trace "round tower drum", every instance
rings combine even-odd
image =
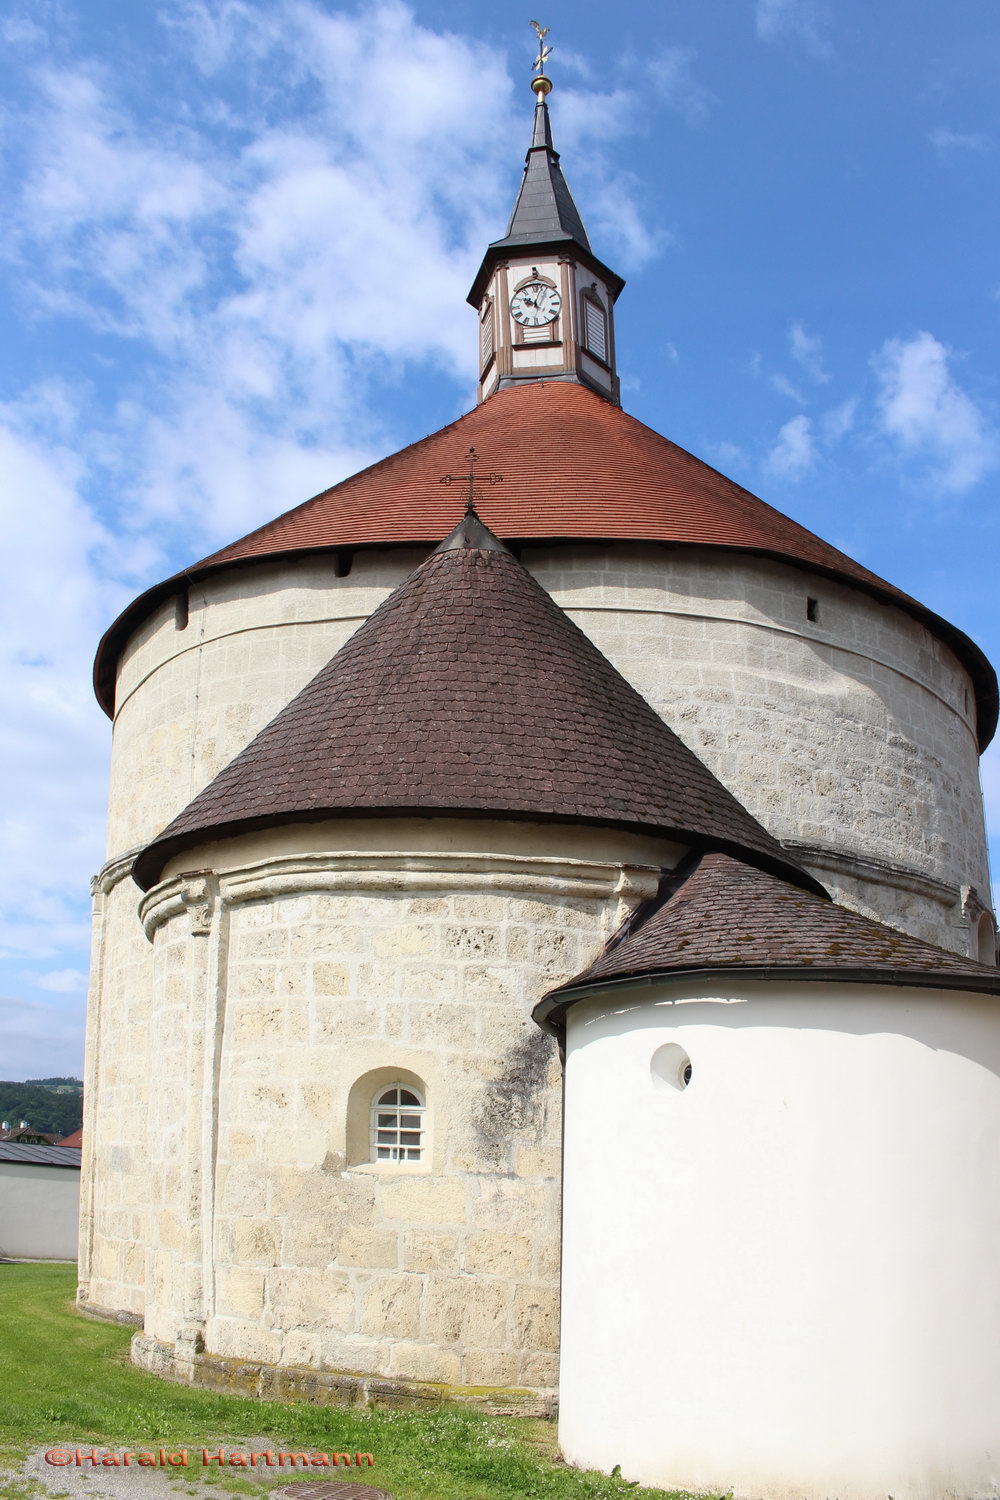
[[[521,560],[602,651],[733,792],[838,897],[853,906],[957,952],[975,951],[973,930],[987,901],[988,882],[971,678],[950,648],[910,614],[846,584],[770,559],[705,548],[671,548],[654,543],[566,543],[524,546]],[[107,853],[113,861],[155,835],[295,694],[420,559],[422,548],[359,550],[346,576],[338,576],[335,556],[293,557],[228,569],[192,584],[183,614],[167,599],[131,637],[119,667]]]

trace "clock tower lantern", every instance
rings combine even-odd
[[[570,381],[584,384],[619,405],[619,381],[615,364],[614,305],[625,281],[594,255],[585,229],[561,169],[553,144],[546,97],[553,85],[541,71],[531,82],[536,96],[533,135],[518,196],[504,238],[490,244],[467,299],[479,314],[480,377],[478,393],[480,401],[499,389],[530,381]],[[543,46],[538,57],[543,61],[549,50]]]

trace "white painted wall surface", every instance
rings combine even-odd
[[[0,1257],[35,1259],[77,1260],[80,1206],[80,1169],[4,1160],[0,1165]]]
[[[703,981],[619,990],[570,1011],[566,1080],[563,1303],[560,1439],[568,1461],[667,1488],[708,1489],[774,1500],[926,1500],[995,1494],[1000,1478],[1000,1002],[956,993],[845,985],[715,984]],[[693,1077],[685,1090],[655,1084],[650,1063],[658,1048],[673,1041],[690,1055]]]

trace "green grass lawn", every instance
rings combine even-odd
[[[574,1470],[557,1463],[553,1425],[535,1420],[488,1417],[453,1405],[422,1413],[265,1403],[172,1384],[136,1370],[127,1359],[132,1329],[85,1319],[74,1312],[75,1268],[51,1264],[1,1264],[0,1269],[0,1455],[9,1471],[30,1449],[62,1443],[115,1450],[166,1447],[199,1451],[226,1443],[312,1451],[372,1452],[375,1468],[270,1472],[268,1481],[209,1471],[215,1482],[248,1495],[261,1495],[279,1481],[337,1476],[384,1487],[401,1500],[508,1500],[512,1497],[537,1497],[541,1500],[613,1500],[626,1496],[663,1500],[667,1492],[638,1488],[602,1474]],[[13,1480],[0,1494],[15,1494]],[[187,1476],[177,1471],[179,1490]]]

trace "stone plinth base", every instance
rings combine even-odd
[[[76,1309],[79,1314],[95,1320],[120,1324],[142,1328],[144,1319],[142,1314],[123,1310],[110,1309],[89,1301],[78,1294],[76,1301]]]
[[[428,1409],[450,1402],[473,1406],[489,1414],[552,1418],[556,1415],[557,1403],[555,1391],[459,1386],[290,1366],[278,1366],[255,1361],[242,1361],[210,1354],[181,1352],[176,1346],[138,1333],[131,1342],[131,1361],[143,1370],[168,1379],[258,1399],[285,1402],[307,1401],[313,1404]]]

